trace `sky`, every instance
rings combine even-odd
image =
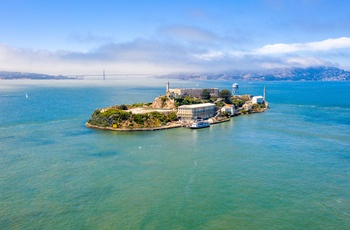
[[[252,71],[276,68],[322,66],[333,66],[350,71],[350,0],[211,0],[178,0],[174,1],[158,0],[110,0],[0,0],[0,71],[13,71],[71,75],[100,74],[105,70],[106,74],[163,74],[184,72],[213,73],[242,70]]]

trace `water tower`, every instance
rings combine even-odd
[[[232,95],[237,95],[239,92],[239,87],[237,83],[234,83],[232,86]]]

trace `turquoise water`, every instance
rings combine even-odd
[[[0,229],[350,229],[350,82],[239,82],[241,93],[262,94],[263,86],[267,86],[267,96],[271,109],[265,113],[236,117],[229,122],[216,125],[200,130],[176,129],[153,132],[118,133],[88,129],[84,126],[94,109],[116,104],[151,101],[165,90],[165,80],[146,79],[127,80],[122,78],[117,80],[95,81],[0,81]],[[171,81],[172,87],[210,87],[229,88],[233,82],[208,82]],[[26,100],[25,92],[30,96]]]

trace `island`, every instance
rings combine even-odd
[[[229,121],[231,117],[248,114],[264,112],[269,108],[266,98],[266,88],[264,87],[263,96],[246,95],[239,95],[238,84],[232,84],[232,90],[225,89],[219,91],[219,88],[170,88],[168,81],[166,87],[166,94],[158,97],[152,102],[146,103],[137,103],[130,105],[120,104],[122,105],[114,105],[107,108],[96,109],[93,113],[90,120],[86,123],[86,127],[98,129],[117,131],[150,131],[184,127],[192,127],[200,121],[210,124],[214,124]]]

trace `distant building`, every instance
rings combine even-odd
[[[189,96],[194,97],[200,98],[204,89],[205,88],[175,88],[173,89],[169,89],[170,96],[177,97]],[[217,88],[209,88],[208,90],[210,91],[210,95],[214,97],[218,97],[219,93],[219,89]]]
[[[260,104],[264,103],[264,97],[262,96],[256,96],[252,97],[252,103],[255,104]]]
[[[202,119],[206,119],[215,116],[216,113],[215,104],[211,103],[202,103],[204,104],[199,104],[185,105],[179,106],[178,109],[177,116],[181,119],[197,119],[201,118]]]
[[[169,82],[167,82],[166,87],[166,93],[167,93],[172,97],[179,97],[188,96],[200,98],[204,89],[205,88],[170,88]],[[210,90],[210,95],[214,97],[218,97],[219,93],[219,89],[217,88],[208,88],[209,92]]]
[[[221,108],[221,112],[223,112],[233,115],[235,115],[235,106],[233,105],[225,105],[225,106]]]

